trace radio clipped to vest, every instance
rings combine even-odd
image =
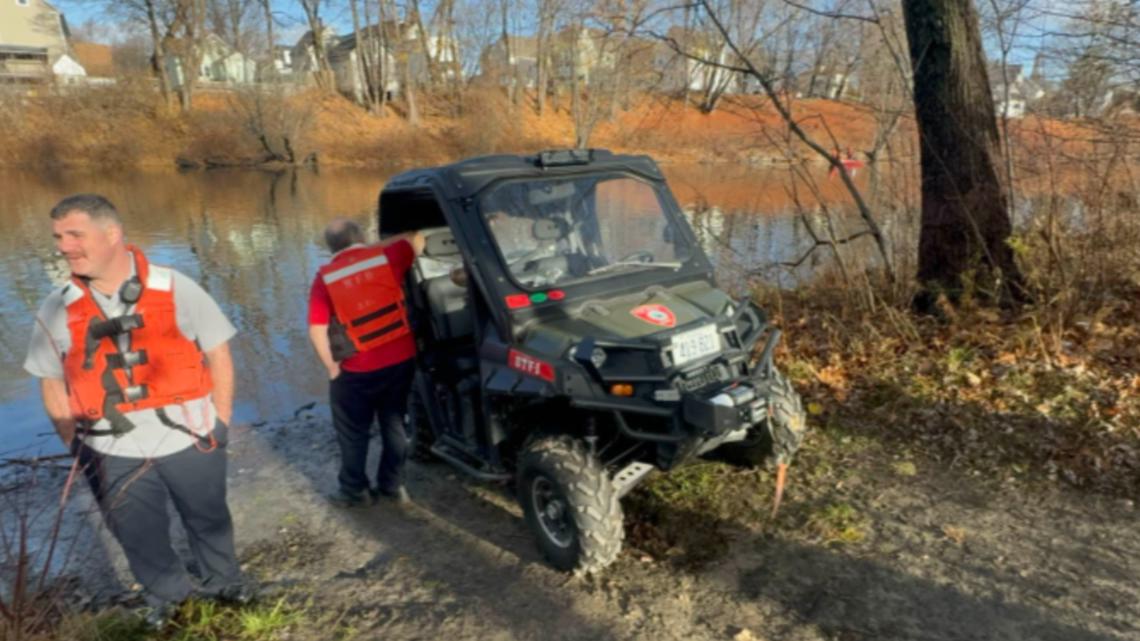
[[[356,353],[376,348],[411,334],[407,319],[403,290],[389,263],[382,246],[352,247],[336,254],[331,261],[318,272],[328,291],[332,304],[334,318],[330,321],[328,330],[331,350],[335,360],[342,361]]]

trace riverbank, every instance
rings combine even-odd
[[[197,168],[253,166],[274,167],[302,164],[388,168],[441,163],[468,156],[572,146],[583,120],[576,121],[568,104],[548,104],[543,115],[536,114],[531,95],[514,104],[499,90],[470,89],[459,106],[444,98],[420,97],[418,122],[413,124],[398,107],[390,106],[381,113],[370,113],[341,96],[310,90],[287,94],[270,89],[204,90],[196,95],[193,111],[185,114],[161,104],[150,85],[125,79],[117,86],[84,88],[19,97],[9,94],[0,103],[0,127],[10,136],[0,154],[0,165],[39,168]],[[589,142],[590,146],[651,155],[666,163],[724,163],[787,166],[790,153],[824,164],[800,143],[788,139],[782,120],[763,96],[728,96],[714,112],[706,115],[684,100],[644,95],[597,117]],[[818,99],[795,100],[790,109],[800,126],[826,148],[850,149],[859,157],[873,147],[878,130],[893,121],[861,104]],[[1044,171],[1049,161],[1062,166],[1095,150],[1103,136],[1084,124],[1029,117],[1017,121],[1010,127],[1021,159]],[[905,114],[891,130],[894,142],[880,152],[880,159],[908,164],[917,162],[913,121]]]

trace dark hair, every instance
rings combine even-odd
[[[100,195],[91,193],[82,193],[66,197],[53,207],[49,216],[54,220],[59,220],[74,212],[82,212],[87,214],[92,220],[113,222],[122,226],[122,220],[115,206],[106,198]]]
[[[326,227],[324,234],[325,241],[329,249],[334,253],[339,252],[354,244],[364,243],[364,236],[360,227],[353,221],[341,218],[333,221]]]

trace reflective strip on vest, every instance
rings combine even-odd
[[[173,274],[169,268],[162,267],[150,266],[146,282],[146,287],[153,290],[160,291],[171,291],[173,283]]]
[[[68,306],[83,298],[84,294],[83,290],[75,284],[69,283],[63,287],[61,293],[64,305]]]
[[[361,272],[371,268],[386,265],[388,262],[387,256],[382,254],[324,274],[322,277],[326,284],[330,284]]]

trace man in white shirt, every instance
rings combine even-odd
[[[79,459],[112,533],[118,540],[152,610],[149,621],[160,626],[195,588],[169,540],[168,496],[179,514],[201,573],[201,590],[208,595],[245,601],[252,595],[242,578],[234,550],[232,521],[226,502],[226,444],[233,399],[233,369],[228,343],[236,331],[213,299],[193,281],[173,269],[148,264],[141,250],[126,243],[122,222],[113,205],[100,195],[80,194],[63,199],[50,213],[56,246],[71,268],[70,282],[50,294],[39,309],[24,368],[40,379],[45,408],[61,439]]]

